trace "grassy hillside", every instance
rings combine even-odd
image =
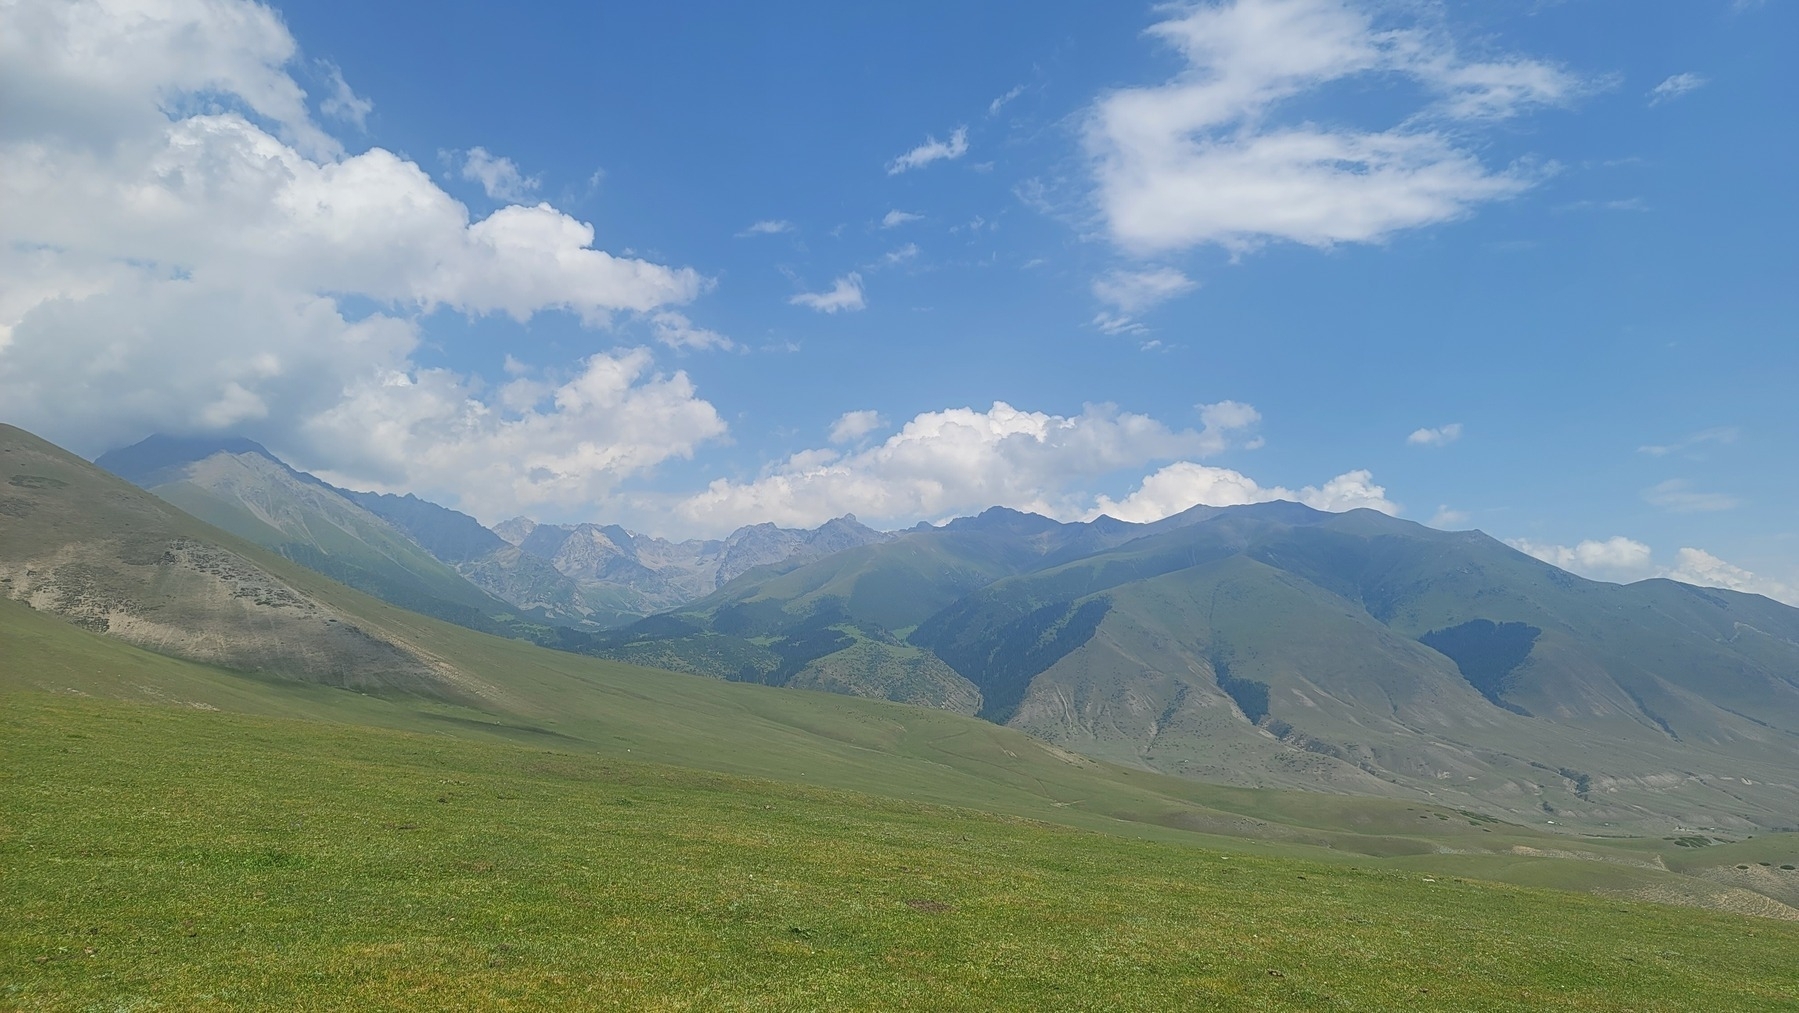
[[[412,498],[340,490],[287,466],[258,444],[242,439],[179,439],[154,435],[137,444],[101,455],[95,465],[159,496],[191,516],[359,590],[409,609],[486,632],[542,637],[541,623],[587,625],[601,606],[590,606],[581,590],[546,563],[526,557],[470,517]]]
[[[406,636],[428,637],[476,671],[498,675],[506,705],[478,709],[418,696],[368,695],[272,678],[254,678],[147,653],[11,603],[0,603],[0,693],[122,700],[202,713],[219,711],[396,729],[464,739],[500,741],[618,760],[652,762],[967,808],[1136,838],[1193,843],[1320,862],[1445,869],[1452,853],[1456,874],[1786,917],[1799,914],[1769,899],[1765,883],[1738,880],[1728,847],[1691,848],[1658,838],[1568,836],[1437,805],[1341,795],[1237,789],[1113,766],[1056,749],[1007,728],[944,712],[825,694],[728,683],[597,661],[488,637],[400,612],[391,618]],[[1778,850],[1772,839],[1745,842]]]
[[[1332,864],[1093,833],[955,808],[586,754],[552,743],[524,746],[92,700],[10,695],[0,715],[0,1006],[30,1010],[169,1009],[959,1009],[1799,1009],[1798,928],[1782,923],[1498,885],[1355,862]]]
[[[1164,841],[1241,839],[1270,854],[1309,855],[1319,861],[1428,861],[1451,850],[1467,874],[1525,882],[1541,881],[1781,915],[1778,886],[1728,866],[1669,870],[1671,856],[1690,862],[1684,842],[1570,837],[1428,803],[1232,789],[1110,765],[1057,749],[1010,729],[950,713],[839,696],[724,683],[584,658],[472,632],[379,602],[172,511],[166,504],[48,447],[17,440],[0,457],[25,484],[9,483],[4,546],[28,581],[51,580],[76,558],[90,575],[112,568],[111,577],[46,597],[8,591],[45,609],[0,600],[0,691],[78,695],[523,742],[605,757],[649,761],[971,808]],[[263,597],[275,586],[341,626],[430,667],[424,684],[378,678],[353,665],[357,679],[335,681],[283,663],[248,674],[190,660],[220,661],[200,650],[181,661],[124,643],[111,617],[177,613],[188,642],[150,644],[163,652],[197,644],[263,642],[302,660],[320,634],[278,625],[281,609],[239,597],[196,604],[167,582],[221,580],[202,566],[170,576],[160,558],[135,565],[132,546],[144,540],[182,540],[257,573]]]

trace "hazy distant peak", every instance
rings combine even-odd
[[[950,521],[945,527],[952,530],[1004,530],[1016,532],[1045,532],[1064,527],[1063,523],[1042,515],[1000,506],[991,507],[974,517],[961,517]]]
[[[233,455],[253,454],[286,467],[283,463],[260,444],[246,438],[213,436],[183,437],[154,434],[135,444],[109,451],[95,460],[97,466],[139,486],[159,484],[177,470],[221,453]]]
[[[493,526],[492,530],[504,540],[515,546],[520,546],[532,533],[538,525],[536,521],[528,517],[520,515],[501,522]]]

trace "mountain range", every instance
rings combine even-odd
[[[1543,820],[1624,824],[1680,801],[1711,826],[1792,826],[1799,797],[1799,611],[1758,596],[1653,580],[1627,586],[1584,580],[1476,532],[1442,532],[1366,510],[1335,515],[1281,502],[1233,508],[1200,507],[1149,526],[1109,520],[1075,525],[999,509],[794,567],[749,574],[702,600],[603,636],[601,653],[624,660],[735,679],[855,692],[963,710],[1090,755],[1224,783],[1297,786],[1379,794],[1418,792]]]
[[[243,438],[196,439],[159,436],[101,455],[96,464],[202,519],[348,585],[407,608],[476,629],[555,641],[545,626],[590,630],[609,628],[700,597],[752,567],[794,558],[804,560],[885,537],[846,516],[809,532],[765,524],[742,528],[723,540],[672,542],[633,534],[613,525],[541,526],[527,518],[514,518],[492,531],[467,515],[415,497],[342,489],[288,466],[260,445]]]
[[[1290,502],[1191,510],[1152,524],[1069,523],[1004,509],[899,533],[876,533],[847,517],[806,533],[757,525],[716,541],[670,543],[603,525],[539,525],[519,518],[489,530],[467,517],[412,497],[347,492],[291,470],[254,444],[187,445],[153,440],[99,462],[157,492],[90,521],[110,533],[83,552],[3,553],[4,593],[140,644],[238,668],[264,667],[339,616],[297,584],[194,549],[175,510],[145,539],[117,537],[164,503],[409,609],[422,600],[446,619],[620,661],[730,680],[873,697],[975,715],[1082,755],[1211,782],[1427,799],[1534,822],[1596,828],[1666,823],[1743,833],[1799,824],[1799,611],[1760,597],[1654,579],[1624,586],[1581,579],[1477,532],[1443,532],[1374,512],[1323,513]],[[342,635],[293,663],[308,678],[345,685],[366,670],[410,691],[455,695],[454,664],[413,639],[378,637],[368,642]],[[188,644],[151,617],[179,615],[199,602],[269,619],[272,635],[245,645]],[[33,481],[88,482],[67,467],[15,479],[3,507],[28,525],[47,523],[29,498],[68,492]],[[614,629],[593,620],[605,595]]]

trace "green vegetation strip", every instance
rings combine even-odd
[[[1398,872],[1297,862],[1098,834],[943,807],[503,744],[22,693],[0,699],[0,1009],[42,1010],[691,1009],[1368,1009],[1799,1010],[1799,928],[1779,923]]]

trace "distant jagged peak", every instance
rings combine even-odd
[[[539,525],[537,521],[524,515],[519,515],[496,524],[490,529],[504,540],[516,547],[521,545]]]

